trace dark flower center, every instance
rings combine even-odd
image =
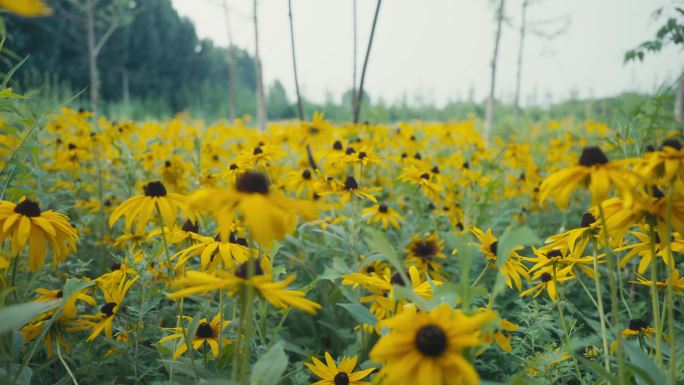
[[[338,150],[338,151],[343,149],[343,147],[342,143],[338,140],[339,141],[335,141],[332,147],[334,150]]]
[[[552,280],[552,275],[547,272],[546,272],[541,275],[541,282],[546,283],[547,283]]]
[[[490,252],[494,254],[495,255],[497,255],[498,245],[498,241],[494,241],[489,247]]]
[[[343,372],[338,372],[335,376],[333,380],[334,384],[337,385],[349,385],[350,381],[349,377],[348,377],[347,373]]]
[[[307,169],[302,172],[302,178],[306,180],[310,180],[312,175],[311,176],[311,171]]]
[[[345,152],[348,155],[354,154],[356,152],[354,148],[352,147],[348,147]]]
[[[662,149],[665,147],[670,147],[676,150],[681,150],[682,146],[677,139],[667,139],[662,143],[661,148]]]
[[[248,273],[248,263],[244,263],[239,265],[235,273],[235,275],[243,279],[247,279]],[[261,275],[265,274],[264,273],[260,266],[259,261],[256,261],[255,265],[254,276]]]
[[[100,311],[104,314],[109,317],[114,315],[114,309],[118,304],[114,302],[109,302],[107,303],[101,307]]]
[[[579,160],[579,164],[587,167],[599,164],[604,164],[608,163],[608,159],[599,147],[593,146],[591,147],[585,147],[583,150]]]
[[[596,222],[596,218],[590,213],[584,213],[581,219],[580,227],[583,228],[589,227],[592,224]]]
[[[234,170],[238,169],[238,166],[237,165],[233,163],[234,164],[230,164],[229,168],[230,170]]]
[[[420,328],[417,333],[415,339],[415,343],[419,351],[425,355],[431,357],[437,357],[445,351],[448,343],[446,334],[443,329],[435,325],[427,325]]]
[[[63,298],[63,292],[64,291],[60,290],[56,293],[55,297],[56,295],[56,298]]]
[[[439,174],[440,172],[438,166],[435,165],[431,170],[431,172],[435,174]]]
[[[549,259],[560,257],[563,257],[561,250],[555,249],[553,250],[552,250],[546,254],[546,257]]]
[[[629,321],[629,326],[627,327],[631,330],[635,331],[639,331],[647,327],[647,324],[645,320],[639,319],[633,319]]]
[[[406,286],[406,284],[404,280],[401,275],[397,272],[391,277],[390,282],[392,284],[402,286]]]
[[[253,155],[256,155],[263,154],[263,149],[262,151],[261,147],[255,147],[253,151]]]
[[[111,265],[110,270],[115,271],[117,271],[121,269],[121,264],[119,263],[115,263]]]
[[[423,179],[429,180],[430,179],[430,175],[428,173],[424,173],[419,176]]]
[[[211,338],[214,336],[214,331],[210,325],[206,322],[203,322],[199,324],[199,325],[196,332],[196,337],[204,339]]]
[[[471,168],[470,167],[469,162],[465,161],[467,162],[465,162],[462,164],[462,168],[467,169]]]
[[[365,268],[365,272],[368,274],[374,273],[375,271],[375,267],[372,265],[370,265]]]
[[[657,199],[660,199],[664,197],[665,196],[663,192],[655,186],[653,186],[652,189],[652,196]]]
[[[422,159],[422,155],[418,152],[416,154],[415,152],[414,159],[420,160]]]
[[[68,149],[71,150],[73,150],[77,148],[77,146],[75,144],[71,143],[68,144]]]
[[[401,156],[401,158],[407,158],[408,156],[408,154],[406,153],[402,153]]]
[[[361,151],[360,153],[359,151],[358,157],[359,159],[363,159],[368,157],[367,153],[365,151]]]
[[[236,232],[231,232],[229,236],[229,243],[241,245],[247,247],[248,245],[246,238],[240,237],[239,237],[234,233]]]
[[[28,217],[37,217],[41,215],[41,212],[39,204],[37,202],[30,199],[26,199],[16,205],[14,209],[15,212]]]
[[[264,175],[258,172],[254,171],[247,171],[239,176],[237,180],[236,187],[238,191],[245,193],[258,193],[266,195],[269,191],[268,181]]]
[[[165,167],[171,167],[172,164],[171,161],[167,160],[166,162],[165,160]]]
[[[353,190],[358,189],[358,184],[354,177],[350,176],[348,176],[345,181],[344,188],[346,190]]]
[[[388,211],[388,206],[386,204],[382,203],[381,203],[378,208],[378,211],[381,213],[387,213]]]
[[[194,222],[194,224],[191,220],[187,219],[183,224],[181,228],[183,231],[195,233],[197,234],[199,231],[198,222]]]
[[[144,195],[151,197],[162,197],[168,195],[165,186],[159,181],[153,181],[145,185],[144,190]]]
[[[412,250],[413,254],[420,258],[424,260],[431,260],[437,253],[437,246],[434,242],[430,241],[420,241],[413,245]]]

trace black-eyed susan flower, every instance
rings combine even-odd
[[[399,229],[400,226],[399,221],[403,220],[400,214],[395,210],[384,203],[381,203],[362,210],[361,215],[367,219],[368,224],[381,222],[384,230],[386,230],[390,224],[394,229]]]
[[[64,261],[69,254],[76,251],[77,231],[69,222],[68,218],[64,215],[50,210],[42,212],[37,201],[29,199],[23,199],[17,204],[7,201],[0,201],[0,243],[9,237],[11,248],[11,257],[15,258],[28,242],[29,248],[29,269],[33,272],[37,271],[43,264],[49,247],[52,253],[54,266]]]
[[[503,266],[499,267],[499,270],[504,277],[506,283],[509,288],[513,288],[514,283],[518,291],[522,291],[522,278],[530,280],[529,274],[525,266],[522,262],[522,257],[516,252],[523,248],[519,246],[512,250]],[[479,241],[480,251],[487,259],[489,266],[496,268],[497,255],[498,249],[498,240],[493,234],[491,228],[485,232],[475,226],[471,231]]]
[[[428,385],[459,384],[474,385],[479,383],[479,377],[472,365],[463,355],[463,350],[481,345],[480,331],[481,327],[496,316],[494,312],[481,312],[469,317],[460,312],[452,310],[447,304],[443,304],[428,312],[418,312],[413,306],[393,318],[383,321],[383,326],[388,327],[390,332],[380,338],[370,352],[371,359],[384,364],[379,376],[385,376],[384,385],[404,385],[415,384]]]
[[[357,356],[349,357],[343,357],[338,366],[327,351],[325,355],[326,363],[321,362],[317,357],[311,357],[312,363],[305,363],[306,367],[316,376],[321,379],[311,385],[370,385],[371,383],[367,381],[360,381],[368,376],[376,369],[372,368],[354,372],[358,358]]]
[[[543,181],[540,187],[539,198],[540,202],[544,202],[549,197],[553,197],[558,207],[563,209],[567,207],[569,196],[581,183],[588,182],[593,204],[598,204],[608,198],[611,189],[615,188],[625,200],[625,205],[630,206],[633,200],[633,189],[639,178],[637,174],[627,169],[618,162],[610,162],[602,150],[598,147],[585,147],[579,159],[578,165],[565,168],[550,175]]]
[[[340,204],[343,205],[352,201],[353,197],[355,196],[362,199],[367,199],[376,204],[377,200],[372,194],[383,189],[380,187],[371,188],[365,187],[360,187],[356,179],[352,176],[347,176],[343,185],[339,185],[337,189],[332,191],[322,193],[322,195],[333,194],[333,193],[338,194],[341,196]]]
[[[234,219],[239,215],[250,233],[259,244],[266,246],[270,245],[275,239],[282,239],[285,235],[294,231],[298,214],[307,220],[313,219],[316,211],[315,205],[310,202],[290,199],[280,195],[269,188],[269,182],[264,174],[254,171],[247,171],[239,176],[234,189],[202,189],[195,192],[190,196],[190,202],[194,207],[211,213],[218,223],[218,231],[224,239],[228,239]]]
[[[413,236],[411,241],[406,248],[406,257],[405,264],[417,266],[420,271],[425,273],[432,272],[439,274],[442,266],[439,260],[445,260],[446,256],[443,251],[444,249],[444,241],[439,239],[436,232],[425,238],[417,236]]]
[[[422,189],[423,192],[426,197],[431,200],[438,200],[441,192],[443,191],[442,185],[433,180],[435,178],[429,170],[425,170],[412,166],[408,166],[398,178],[401,181],[417,186]]]
[[[637,270],[638,274],[644,274],[646,270],[655,256],[662,259],[666,266],[672,267],[674,262],[672,253],[668,251],[657,232],[653,231],[653,241],[648,233],[634,231],[629,233],[636,238],[637,242],[615,249],[617,251],[630,250],[623,256],[619,266],[624,267],[633,259],[639,255],[640,259]],[[678,233],[672,233],[669,245],[671,251],[680,254],[684,253],[684,241]]]
[[[219,354],[219,339],[226,336],[222,333],[230,323],[229,319],[221,321],[221,314],[216,314],[209,322],[205,317],[200,320],[194,336],[193,335],[190,342],[193,350],[198,351],[205,343],[210,347],[213,357],[217,358]],[[176,332],[159,340],[159,344],[174,340],[178,340],[173,357],[174,361],[182,355],[188,350],[188,346],[185,340],[185,336],[188,332],[188,327],[176,327],[167,329]],[[220,345],[223,346],[230,344],[230,340],[226,338],[222,338]],[[185,316],[185,320],[190,324],[193,322],[193,318]]]
[[[186,262],[196,256],[200,256],[200,264],[203,270],[215,270],[221,262],[224,268],[230,270],[235,268],[238,264],[246,262],[249,254],[249,250],[246,239],[237,237],[235,233],[231,233],[226,241],[222,240],[220,233],[215,238],[199,236],[195,237],[196,243],[184,249],[173,255],[171,259],[176,261],[176,270],[186,265]]]
[[[87,339],[88,343],[92,341],[96,338],[104,331],[105,335],[111,339],[113,336],[113,322],[116,316],[123,306],[123,302],[126,294],[133,284],[138,280],[137,276],[131,279],[124,277],[114,284],[104,285],[99,285],[102,292],[105,303],[101,306],[98,314],[94,315],[88,315],[82,316],[83,326],[88,326],[92,331],[90,335]]]
[[[631,319],[628,324],[628,327],[622,331],[622,337],[626,339],[635,339],[639,340],[640,344],[650,341],[656,332],[655,328],[648,326],[648,322],[643,319]],[[615,351],[620,345],[620,340],[615,340],[610,347],[610,354],[613,355]]]
[[[75,292],[68,298],[63,298],[63,290],[51,290],[43,288],[38,288],[34,290],[38,296],[35,301],[42,301],[42,302],[55,300],[64,301],[62,313],[62,317],[67,318],[75,318],[77,314],[77,301],[82,301],[94,306],[96,303],[95,299],[91,296],[87,294],[85,290],[80,290]],[[50,313],[55,312],[53,311],[49,312]]]
[[[680,275],[679,270],[672,270],[672,278],[671,280],[674,293],[679,293],[684,292],[684,277]],[[633,283],[650,287],[654,286],[653,285],[653,281],[646,279],[642,277],[638,277],[637,281],[630,281],[630,283]],[[663,281],[656,281],[656,287],[665,290],[670,284],[670,278],[668,278]]]
[[[144,232],[145,228],[151,219],[156,215],[155,210],[159,212],[162,224],[168,228],[174,227],[179,211],[192,220],[195,220],[195,214],[190,210],[185,196],[175,193],[168,193],[164,185],[159,181],[154,181],[147,183],[144,187],[144,193],[130,198],[119,205],[114,211],[109,219],[109,226],[112,227],[120,217],[125,217],[124,229],[129,232],[134,225],[135,233],[140,234]]]
[[[281,281],[275,281],[272,275],[264,272],[263,267],[257,264],[255,273],[251,278],[247,278],[247,263],[238,266],[234,273],[218,270],[212,273],[188,271],[185,276],[178,279],[173,285],[182,289],[168,295],[171,299],[186,297],[196,294],[205,293],[221,289],[226,289],[229,295],[233,295],[240,286],[252,285],[263,298],[277,308],[285,308],[294,307],[313,314],[321,305],[305,298],[305,293],[300,290],[286,289],[295,279],[295,275],[291,275]]]
[[[557,276],[555,280],[552,274],[548,272],[544,272],[539,275],[537,283],[535,285],[521,293],[521,297],[524,297],[528,295],[533,294],[534,298],[538,297],[545,289],[550,299],[554,301],[557,299],[557,284],[568,280],[574,277],[569,275],[563,276]]]

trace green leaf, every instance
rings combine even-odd
[[[263,354],[259,358],[252,369],[252,372],[250,376],[250,385],[276,385],[286,370],[288,363],[288,357],[285,352],[282,344],[279,341]]]
[[[0,319],[3,321],[0,324],[0,334],[16,329],[24,325],[37,316],[47,311],[54,309],[59,305],[61,301],[49,301],[45,302],[32,302],[21,304],[13,305],[0,309]]]
[[[364,324],[372,325],[376,325],[378,321],[374,314],[373,314],[365,307],[359,304],[343,303],[339,303],[338,306],[340,306],[347,310],[352,317],[358,322]]]
[[[624,350],[630,362],[627,365],[633,373],[645,383],[651,385],[658,385],[667,383],[664,372],[660,371],[654,361],[640,348],[634,343],[627,341],[623,341]]]
[[[383,256],[401,276],[405,282],[410,282],[410,280],[401,261],[398,256],[398,254],[387,238],[385,233],[375,229],[367,228],[366,230],[367,236],[365,240],[370,250]]]
[[[502,236],[499,238],[497,246],[497,266],[500,270],[504,266],[509,256],[514,249],[519,246],[526,246],[541,242],[539,239],[530,228],[526,226],[515,227],[511,226],[507,227]]]

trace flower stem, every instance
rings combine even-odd
[[[72,381],[74,385],[79,385],[74,375],[64,359],[62,355],[60,345],[58,341],[55,341],[57,354],[60,361],[64,367]]]
[[[663,325],[660,320],[659,302],[657,290],[657,256],[655,250],[655,233],[654,226],[650,224],[649,228],[650,246],[651,264],[650,268],[651,272],[651,296],[653,320],[656,330],[656,361],[660,369],[663,370],[662,343],[662,333]]]
[[[618,288],[616,283],[615,274],[620,274],[616,266],[615,257],[611,246],[610,245],[609,235],[602,203],[599,203],[598,205],[602,231],[606,253],[608,268],[608,277],[611,302],[611,313],[615,337],[618,342],[617,352],[618,374],[618,382],[620,385],[625,384],[624,356],[622,338],[619,328],[621,324],[618,303]]]
[[[600,321],[604,360],[604,366],[607,371],[610,372],[610,365],[609,348],[606,329],[606,320],[602,297],[602,293],[598,268],[597,245],[596,239],[593,239],[593,264],[594,280],[596,295],[596,300]]]
[[[669,186],[667,206],[666,221],[667,236],[665,240],[666,244],[666,256],[668,263],[666,265],[667,277],[666,298],[668,329],[668,334],[670,351],[669,366],[669,372],[668,381],[670,385],[675,385],[677,374],[677,365],[678,357],[676,349],[676,326],[674,316],[674,295],[673,297],[674,287],[673,270],[675,266],[672,256],[671,244],[672,224],[673,199],[674,191],[674,182],[672,181]]]

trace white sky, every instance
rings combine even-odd
[[[664,82],[675,80],[684,66],[684,53],[672,47],[640,63],[623,65],[623,52],[652,37],[662,21],[653,21],[651,14],[659,6],[671,4],[670,0],[542,0],[528,9],[528,23],[565,16],[571,21],[565,34],[551,41],[529,35],[525,42],[522,102],[544,103],[568,98],[575,91],[581,97],[613,95],[628,90],[653,91]],[[406,95],[411,102],[425,101],[441,104],[449,100],[466,99],[472,86],[477,100],[484,99],[489,87],[489,64],[493,50],[495,29],[494,6],[490,0],[385,0],[382,4],[364,89],[374,98],[381,97],[392,103]],[[352,0],[292,0],[300,84],[304,97],[321,102],[330,94],[337,100],[352,85]],[[259,0],[259,28],[262,59],[266,85],[278,78],[290,93],[294,95],[287,7],[287,0]],[[506,0],[506,11],[511,22],[503,30],[496,92],[498,97],[511,102],[514,92],[519,28],[522,0]],[[221,0],[172,0],[176,9],[195,23],[199,36],[213,40],[218,46],[227,46],[227,34]],[[251,15],[252,0],[228,0],[231,10],[231,26],[236,45],[253,52],[254,39]],[[366,47],[376,0],[358,0],[359,74]]]

